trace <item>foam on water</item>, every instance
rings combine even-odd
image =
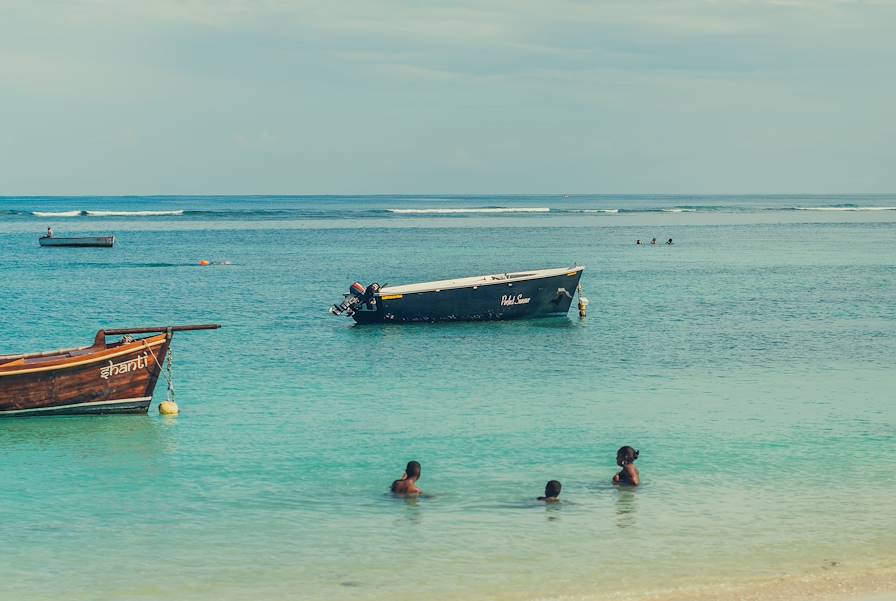
[[[184,214],[184,210],[169,210],[171,211],[157,210],[127,211],[110,211],[88,210],[83,213],[90,217],[144,217],[167,216],[179,216]]]
[[[467,208],[411,208],[407,209],[393,208],[387,209],[389,213],[402,214],[463,214],[467,213],[476,214],[524,213],[548,213],[552,209],[545,207],[471,207]]]
[[[817,211],[892,211],[896,210],[896,207],[884,206],[821,206],[817,207],[792,207],[796,210]]]
[[[17,220],[86,217],[115,217],[120,224],[122,219],[146,217],[158,220],[174,219],[234,221],[317,220],[371,220],[450,219],[456,217],[484,218],[542,217],[566,221],[577,216],[590,218],[595,215],[644,216],[655,214],[673,214],[692,219],[704,219],[716,215],[752,215],[757,220],[767,221],[775,218],[763,216],[784,212],[823,213],[896,213],[893,199],[885,195],[743,196],[737,197],[625,196],[576,195],[570,196],[468,196],[440,197],[434,196],[320,197],[273,197],[217,198],[200,196],[131,198],[126,199],[82,197],[63,198],[27,197],[4,200],[8,206],[0,211],[0,220]],[[83,206],[78,211],[70,208],[75,202]]]
[[[74,210],[72,211],[51,212],[43,211],[34,211],[30,213],[37,217],[76,217],[80,216],[84,214],[81,210]]]
[[[180,216],[184,214],[184,210],[154,211],[143,210],[137,211],[115,211],[93,210],[71,210],[69,211],[30,211],[30,215],[43,218],[63,218],[84,216],[91,217],[146,217],[169,216]]]

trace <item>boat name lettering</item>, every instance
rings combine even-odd
[[[501,306],[512,306],[517,305],[528,304],[532,300],[528,297],[524,297],[522,293],[517,295],[502,295],[501,300]]]
[[[111,376],[146,368],[149,366],[148,355],[145,351],[144,353],[132,359],[118,363],[114,363],[109,359],[108,365],[100,367],[100,377],[108,380]]]

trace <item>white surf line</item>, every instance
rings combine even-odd
[[[797,210],[814,211],[896,211],[896,207],[885,207],[867,206],[865,207],[793,207]]]
[[[82,211],[78,210],[71,211],[53,212],[31,211],[32,216],[47,218],[77,217],[82,215]]]
[[[474,213],[545,213],[550,212],[550,208],[544,207],[518,207],[514,208],[508,207],[496,207],[494,208],[442,208],[420,209],[387,209],[387,211],[397,214],[451,214]]]
[[[182,216],[185,210],[171,210],[165,211],[161,210],[157,211],[110,211],[88,210],[85,212],[86,216],[93,217],[130,217],[153,216]]]

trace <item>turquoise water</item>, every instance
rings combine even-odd
[[[180,417],[147,416],[0,420],[0,597],[22,599],[531,599],[649,594],[681,586],[892,565],[896,559],[896,209],[895,196],[745,197],[606,197],[0,198],[0,354],[89,344],[98,328],[220,321],[222,330],[175,335],[174,358]],[[575,264],[587,266],[581,283],[591,302],[589,316],[497,323],[357,327],[326,312],[354,280],[396,283]],[[41,249],[35,239],[50,224],[57,233],[116,234],[115,249]],[[624,491],[609,485],[617,446],[639,447],[643,487]],[[394,499],[384,492],[410,458],[422,462],[425,499]],[[407,213],[407,209],[550,208],[535,213]],[[563,481],[562,504],[546,507],[532,501],[552,477]],[[91,216],[84,211],[174,211],[168,215]],[[633,240],[672,237],[676,245],[638,248]],[[72,210],[73,217],[36,217]]]

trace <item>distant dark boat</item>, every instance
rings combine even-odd
[[[40,353],[17,355],[0,355],[0,417],[12,416],[131,413],[146,413],[175,331],[182,331],[220,328],[217,324],[108,330],[99,330],[92,346]],[[134,339],[130,334],[157,333],[157,335]],[[123,336],[120,340],[108,342],[106,335]]]
[[[357,282],[352,285],[343,302],[329,309],[335,315],[350,315],[358,324],[454,321],[503,320],[552,315],[565,315],[568,311],[584,268],[577,266],[569,268],[558,268],[470,277],[397,286],[363,285]]]
[[[39,238],[39,246],[50,247],[113,247],[115,239],[114,236],[90,237],[70,237],[68,238],[43,236]]]

